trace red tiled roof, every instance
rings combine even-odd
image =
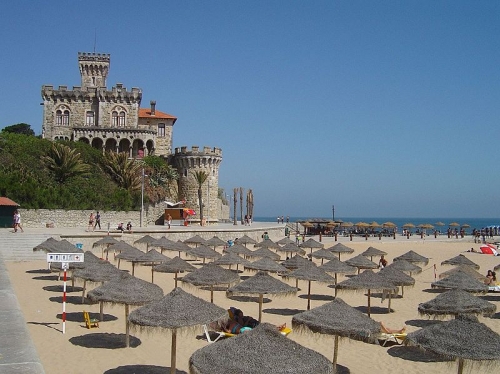
[[[10,199],[6,197],[0,197],[0,206],[18,206],[20,205]]]
[[[155,110],[155,116],[151,115],[151,109],[149,108],[139,108],[139,118],[148,118],[169,119],[173,119],[175,123],[177,117],[171,115],[157,110]]]

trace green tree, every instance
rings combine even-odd
[[[2,131],[3,132],[22,134],[31,136],[35,136],[35,132],[32,130],[30,125],[25,123],[19,123],[17,124],[5,127]]]
[[[156,203],[170,198],[177,199],[177,181],[179,177],[177,170],[167,163],[165,159],[157,156],[148,156],[143,159],[146,169],[146,173],[148,177],[145,182],[146,186],[146,193],[150,201]]]
[[[102,164],[103,170],[110,175],[112,179],[116,182],[118,186],[130,192],[141,190],[141,174],[142,166],[133,159],[129,159],[127,152],[117,153],[107,151],[103,159]]]
[[[81,154],[76,151],[76,149],[72,149],[68,146],[58,143],[53,143],[53,145],[49,152],[46,156],[42,156],[42,160],[47,169],[54,175],[56,182],[62,184],[69,179],[76,176],[89,174],[91,167],[82,161]]]
[[[204,217],[203,214],[203,209],[202,190],[202,186],[205,182],[207,179],[209,175],[207,172],[203,171],[197,171],[192,173],[198,185],[198,196],[200,211],[200,223],[201,225]]]

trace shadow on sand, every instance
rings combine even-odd
[[[139,373],[144,374],[169,374],[171,369],[170,367],[165,367],[150,365],[125,365],[127,366],[122,366],[112,369],[107,370],[102,374],[135,374]],[[187,374],[187,372],[179,370],[176,370],[176,374]]]
[[[310,296],[310,300],[332,301],[336,298],[335,297],[330,295],[315,294],[311,294]],[[308,295],[306,294],[300,294],[302,295],[298,295],[299,298],[304,299],[308,299]]]
[[[292,316],[299,313],[306,311],[302,309],[278,308],[266,308],[268,309],[263,309],[263,313],[278,315],[287,316]]]
[[[66,313],[66,321],[73,322],[79,322],[83,324],[84,325],[85,323],[83,317],[83,309],[82,312],[74,312]],[[114,321],[118,319],[116,316],[108,314],[103,314],[103,320],[99,322],[105,322]],[[99,319],[100,317],[100,313],[93,313],[89,312],[89,317],[92,319]],[[57,314],[56,318],[62,320],[62,314]]]
[[[35,280],[52,281],[58,281],[59,279],[58,275],[46,275],[42,276],[36,276],[31,279]]]
[[[94,348],[115,349],[126,348],[125,342],[126,336],[125,334],[101,333],[92,333],[70,338],[69,341],[74,345],[83,347],[88,348]],[[136,348],[141,344],[141,340],[133,336],[130,336],[130,348]]]
[[[97,302],[92,302],[87,298],[84,299],[84,303],[82,304],[82,297],[80,296],[67,296],[66,299],[66,303],[71,304],[78,305],[90,305],[97,304]],[[51,297],[50,296],[49,301],[58,303],[62,303],[63,301],[63,297],[62,296],[58,296],[56,297]]]
[[[370,309],[370,314],[388,314],[389,312],[388,307],[383,307],[371,306]],[[368,307],[366,306],[357,306],[359,307],[355,307],[355,309],[363,313],[367,314],[368,312]],[[391,313],[395,311],[392,308],[391,307]]]
[[[411,319],[413,320],[408,320],[404,323],[407,325],[422,328],[433,325],[434,324],[443,322],[441,320],[433,319]]]
[[[440,362],[455,361],[452,359],[446,358],[435,354],[428,351],[424,351],[418,347],[404,346],[400,346],[396,347],[392,347],[387,350],[387,352],[390,356],[400,358],[404,360],[412,361],[417,362]]]
[[[62,285],[49,285],[51,286],[46,286],[42,288],[46,291],[53,292],[63,293],[63,290],[64,286]],[[66,291],[67,293],[76,292],[80,292],[84,289],[81,287],[66,286]]]
[[[26,273],[31,274],[50,274],[51,272],[51,270],[47,269],[36,269],[32,270],[27,270]]]
[[[62,332],[62,327],[61,323],[57,323],[53,322],[49,323],[48,321],[47,323],[41,322],[27,322],[27,324],[38,325],[44,326],[55,330],[59,332]],[[59,328],[55,327],[57,326],[61,328]],[[56,326],[51,326],[54,325]]]
[[[258,303],[259,302],[259,298],[258,297],[250,296],[227,296],[228,299],[241,302],[254,302]],[[263,303],[268,303],[272,301],[271,299],[263,297]]]

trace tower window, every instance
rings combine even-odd
[[[118,125],[118,112],[114,111],[112,113],[112,127],[117,127]]]
[[[56,113],[56,125],[58,126],[62,126],[63,121],[62,118],[62,112],[61,110],[57,110]]]
[[[56,125],[61,126],[69,126],[69,111],[67,110],[64,111],[58,110],[56,112]]]
[[[157,133],[158,137],[165,137],[165,125],[164,123],[160,123],[159,125],[158,123],[158,129]]]
[[[126,115],[125,111],[122,110],[118,111],[116,110],[112,112],[112,127],[125,127],[126,119]]]
[[[119,127],[125,127],[125,111],[124,113],[123,111],[119,113],[119,121],[118,123]]]
[[[86,114],[86,126],[94,126],[94,112],[92,111],[87,111]]]

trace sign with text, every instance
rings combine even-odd
[[[84,254],[82,253],[47,253],[47,262],[59,262],[63,263],[80,262],[84,262]]]

